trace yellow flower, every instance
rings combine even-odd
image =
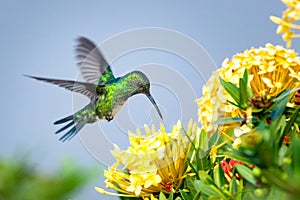
[[[238,86],[239,80],[243,75],[245,69],[248,69],[250,86],[255,94],[259,96],[263,95],[267,95],[271,97],[275,97],[284,90],[296,88],[300,86],[300,58],[293,50],[287,49],[281,46],[274,46],[270,44],[266,44],[265,47],[256,48],[252,48],[241,53],[234,55],[231,60],[227,59],[224,60],[220,69],[213,73],[212,77],[208,80],[207,84],[203,87],[203,96],[199,99],[197,101],[199,108],[199,120],[205,130],[209,133],[211,133],[216,130],[216,125],[212,125],[211,123],[223,117],[249,117],[250,109],[245,112],[232,105],[227,102],[227,99],[234,102],[230,95],[224,90],[219,81],[219,76],[225,80],[233,83]],[[224,131],[227,127],[224,126],[220,131]],[[238,126],[239,124],[233,125]]]
[[[136,133],[129,132],[130,147],[125,150],[121,150],[116,144],[112,154],[116,159],[116,163],[111,167],[104,171],[104,175],[106,178],[106,187],[111,188],[119,192],[121,194],[112,193],[100,188],[96,188],[97,191],[101,193],[117,196],[138,197],[154,200],[156,199],[153,195],[159,194],[159,192],[169,193],[172,192],[177,192],[181,186],[183,180],[187,175],[191,175],[190,171],[191,169],[186,165],[188,156],[191,146],[189,138],[193,139],[200,131],[196,123],[191,120],[186,131],[183,128],[180,121],[174,126],[172,132],[167,133],[162,124],[158,132],[153,125],[150,129],[146,124],[144,127],[145,135],[142,135],[141,130],[137,129]]]
[[[234,129],[234,137],[235,137],[234,141],[232,145],[233,148],[238,149],[240,146],[242,142],[241,138],[239,137],[242,135],[250,132],[251,130],[250,126],[249,128],[245,123],[244,125],[237,127]]]
[[[292,38],[299,38],[300,34],[295,34],[295,32],[291,29],[300,29],[300,25],[294,23],[300,20],[300,0],[282,0],[282,1],[287,7],[287,9],[283,12],[282,17],[283,18],[274,17],[276,16],[271,16],[270,19],[275,23],[279,25],[277,29],[277,34],[282,34],[282,36],[283,40],[287,43],[287,47],[290,47]]]

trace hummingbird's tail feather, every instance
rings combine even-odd
[[[87,120],[81,120],[59,139],[60,141],[64,142],[68,140],[68,141],[72,139],[83,127],[87,122]],[[74,121],[71,122],[73,122],[72,124],[70,123],[61,129],[65,129],[67,128],[73,124],[74,124]]]
[[[74,119],[73,115],[69,115],[71,116],[68,116],[59,120],[55,121],[54,123],[55,125],[64,123]]]
[[[91,123],[96,121],[96,117],[94,111],[93,112],[94,107],[92,103],[90,103],[82,109],[74,113],[74,114],[61,119],[54,122],[55,125],[59,124],[68,123],[54,133],[57,134],[62,132],[69,128],[70,128],[59,140],[63,142],[64,142],[73,138],[83,127],[86,123]]]
[[[57,134],[72,126],[72,124],[73,126],[75,122],[73,121],[72,121],[60,129],[55,132],[55,134]]]

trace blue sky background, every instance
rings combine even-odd
[[[101,164],[88,153],[78,138],[74,138],[71,142],[62,144],[54,134],[57,129],[53,124],[54,120],[72,113],[72,93],[51,85],[28,79],[22,74],[38,75],[48,77],[75,79],[78,72],[73,53],[74,39],[79,36],[86,36],[99,43],[116,34],[130,29],[148,27],[159,27],[171,29],[181,32],[189,36],[199,43],[209,54],[218,67],[224,59],[253,46],[257,47],[269,42],[276,44],[285,45],[282,41],[280,36],[275,34],[276,26],[269,19],[270,15],[280,16],[285,7],[279,0],[266,0],[236,1],[232,0],[190,1],[180,1],[174,0],[156,1],[98,1],[94,0],[82,1],[67,0],[63,1],[40,1],[36,0],[18,1],[8,1],[0,0],[0,22],[1,28],[0,47],[2,76],[0,80],[2,87],[1,104],[1,127],[0,156],[11,157],[21,152],[28,152],[39,170],[50,171],[58,167],[62,160],[69,158],[76,160],[83,166],[99,166],[98,177],[82,191],[73,195],[70,199],[112,199],[111,197],[100,195],[94,190],[94,186],[101,185],[104,180],[102,176]],[[196,95],[200,98],[203,82],[192,75],[192,71],[185,73],[189,65],[181,60],[164,53],[146,51],[123,56],[113,64],[113,70],[117,76],[123,75],[138,65],[151,62],[164,63],[174,67],[191,80],[191,85],[195,87]],[[144,123],[137,112],[143,112],[143,104],[148,113],[151,104],[144,97],[138,96],[131,100],[131,105],[138,101],[138,109],[132,112],[132,116],[140,126]],[[153,94],[158,104],[176,107],[176,101],[161,98],[159,88],[153,88]],[[178,116],[178,111],[167,108],[167,116]],[[113,142],[118,143],[118,133],[111,133]],[[299,42],[294,42],[292,47],[299,51]],[[170,118],[168,126],[176,122],[176,117]]]

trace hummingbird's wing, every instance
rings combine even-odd
[[[90,98],[91,99],[95,99],[97,98],[96,91],[96,85],[92,83],[79,82],[75,81],[67,80],[54,79],[37,77],[34,76],[24,75],[30,78],[54,84],[74,92],[77,92],[82,94]]]
[[[92,42],[88,39],[84,37],[79,37],[77,40],[78,44],[75,47],[76,57],[78,60],[78,64],[80,68],[83,78],[88,82],[96,84],[105,83],[114,79],[116,78],[114,76],[109,65],[100,51],[93,42]]]

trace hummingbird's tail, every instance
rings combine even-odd
[[[94,113],[91,109],[91,104],[88,104],[88,105],[79,111],[75,113],[74,114],[61,119],[54,122],[55,125],[62,124],[68,122],[70,122],[55,132],[55,134],[61,133],[63,131],[69,128],[69,127],[73,127],[59,139],[60,141],[65,142],[66,140],[70,140],[82,129],[85,124],[90,122],[95,121],[95,117]]]

